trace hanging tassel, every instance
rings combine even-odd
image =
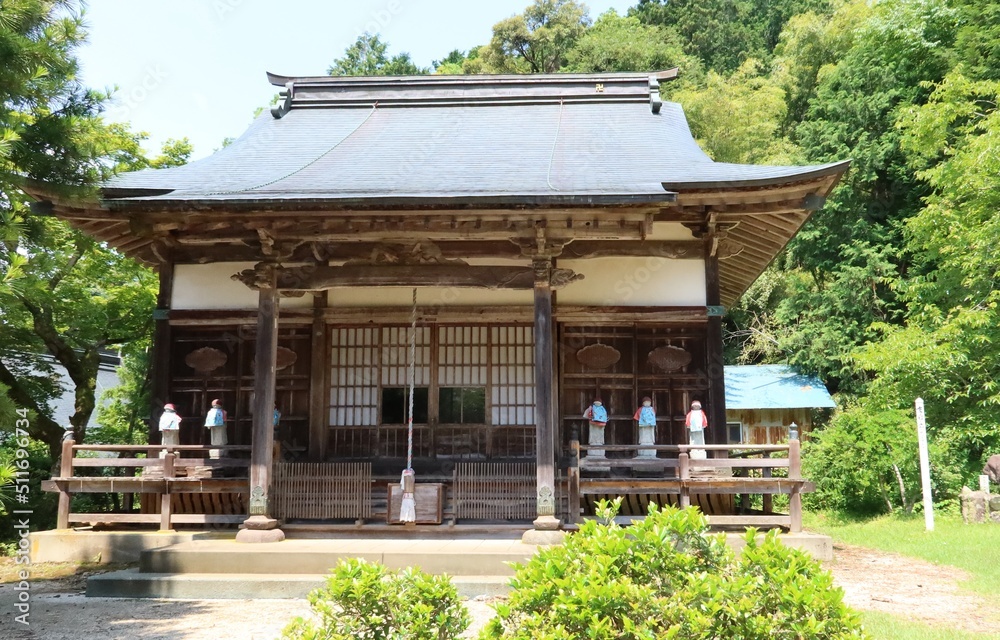
[[[415,486],[415,475],[413,469],[406,469],[402,472],[400,485],[402,493],[402,497],[399,518],[402,523],[414,523],[416,519],[414,494]]]

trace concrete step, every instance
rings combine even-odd
[[[271,544],[244,544],[229,540],[194,541],[141,552],[139,569],[143,574],[234,574],[323,575],[342,559],[354,557],[381,563],[391,569],[418,567],[427,573],[457,576],[511,576],[510,562],[526,562],[537,549],[518,540],[301,540],[293,539]]]
[[[288,599],[305,598],[309,592],[325,584],[325,576],[321,574],[295,574],[188,573],[182,574],[160,573],[144,573],[134,569],[94,575],[87,580],[86,597],[139,598],[204,599]],[[509,591],[509,575],[482,575],[478,576],[459,576],[451,579],[461,597],[493,596],[506,595]]]

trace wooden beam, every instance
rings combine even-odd
[[[453,265],[429,265],[425,266],[407,265],[350,265],[335,267],[320,265],[309,265],[301,267],[277,267],[277,289],[283,291],[316,291],[339,287],[383,287],[387,286],[410,287],[463,287],[493,289],[534,289],[533,273],[532,269],[517,267]],[[558,288],[584,277],[566,269],[552,269],[550,287]],[[260,285],[260,270],[248,268],[232,277],[253,288]]]
[[[703,244],[697,240],[647,240],[637,241],[625,240],[602,242],[580,240],[569,244],[564,248],[560,257],[567,259],[584,259],[606,257],[658,257],[674,259],[700,259],[704,257],[704,251]]]

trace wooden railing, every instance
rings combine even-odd
[[[67,440],[63,442],[59,476],[42,484],[45,490],[58,492],[57,528],[68,528],[71,523],[104,523],[159,524],[160,530],[170,530],[174,524],[230,524],[244,522],[246,513],[175,513],[175,497],[193,497],[197,494],[220,495],[249,494],[248,477],[201,477],[197,474],[189,476],[188,470],[245,469],[249,466],[249,458],[222,457],[218,458],[204,457],[216,449],[224,456],[236,452],[248,452],[252,447],[244,445],[210,446],[190,445],[86,445]],[[108,493],[147,496],[157,493],[160,497],[159,513],[137,513],[130,509],[124,513],[71,513],[71,501],[73,494],[91,494]],[[80,476],[73,473],[76,468],[124,468],[124,475]],[[76,457],[82,451],[114,453],[119,457]],[[205,502],[199,500],[203,511]],[[147,457],[134,457],[143,454]]]
[[[708,515],[709,524],[721,526],[779,526],[794,532],[802,531],[801,492],[814,491],[814,484],[801,477],[800,440],[792,440],[786,445],[604,445],[588,446],[571,441],[570,504],[578,504],[580,499],[588,495],[676,494],[680,508],[689,507],[693,494],[726,494],[743,496],[744,512],[750,495],[762,495],[762,513]],[[662,478],[581,477],[581,471],[611,469],[628,468],[662,472]],[[580,456],[591,450],[603,450],[609,453],[650,450],[677,455],[673,457],[604,458]],[[785,515],[772,513],[772,495],[789,494],[789,512]],[[689,452],[696,449],[708,452],[725,452],[736,456],[692,459]],[[787,477],[772,477],[773,469],[787,469]],[[760,477],[736,475],[754,469],[760,470]],[[729,469],[729,475],[701,475],[697,472],[718,472]],[[763,456],[759,458],[739,456],[744,451]],[[775,452],[787,452],[787,457],[769,457]]]

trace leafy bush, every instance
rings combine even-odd
[[[813,433],[803,452],[803,474],[816,483],[816,493],[806,495],[806,505],[815,509],[829,509],[862,515],[878,514],[900,509],[909,514],[919,502],[921,496],[916,425],[912,412],[897,410],[876,410],[861,406],[850,408],[836,415],[828,426]],[[935,501],[939,503],[955,499],[961,486],[961,473],[944,443],[931,441],[930,452]]]
[[[383,565],[358,559],[349,559],[339,562],[327,579],[327,585],[310,593],[308,598],[312,609],[319,618],[318,622],[298,617],[284,629],[283,638],[290,640],[445,640],[459,637],[469,625],[469,616],[448,576],[432,576],[411,568],[395,573],[390,571]]]
[[[588,521],[561,546],[542,549],[524,565],[517,565],[508,602],[496,606],[497,615],[479,636],[484,640],[569,640],[575,638],[638,640],[669,638],[678,640],[741,639],[839,640],[865,637],[857,618],[842,602],[842,592],[833,586],[831,575],[801,551],[786,548],[772,532],[758,543],[755,530],[748,530],[746,548],[739,558],[726,546],[723,535],[707,536],[707,521],[696,508],[650,507],[648,517],[626,529],[612,522],[620,500],[612,506],[602,505],[601,516],[606,522]]]

